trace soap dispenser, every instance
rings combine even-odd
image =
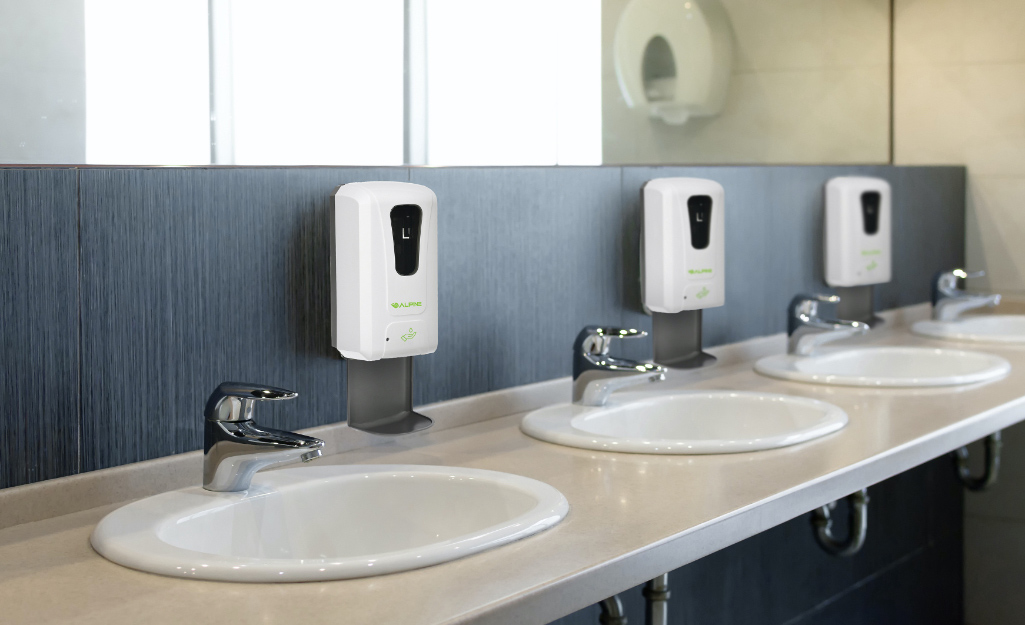
[[[347,362],[348,426],[377,434],[400,434],[428,428],[432,420],[412,410],[412,356],[433,353],[438,345],[437,224],[437,202],[435,194],[425,186],[400,182],[359,182],[340,186],[334,196],[331,261],[332,342]]]
[[[722,306],[725,300],[724,285],[725,209],[724,188],[712,180],[692,178],[664,178],[650,180],[643,188],[641,259],[642,298],[646,309],[653,315],[654,362],[676,368],[696,368],[713,363],[716,358],[702,351],[702,309]]]
[[[824,242],[825,282],[836,289],[841,298],[836,312],[839,317],[871,324],[876,323],[873,285],[889,282],[891,278],[891,190],[888,182],[880,178],[848,176],[833,178],[827,182],[825,192]]]

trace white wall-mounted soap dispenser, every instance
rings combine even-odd
[[[665,178],[650,180],[643,188],[642,235],[641,248],[642,298],[645,306],[653,315],[654,360],[659,364],[679,368],[692,368],[706,365],[714,361],[713,357],[701,351],[701,310],[723,305],[725,301],[724,263],[725,247],[725,194],[722,185],[710,180],[691,178]]]
[[[412,411],[412,356],[433,353],[438,345],[437,201],[433,191],[421,185],[399,182],[360,182],[340,186],[334,196],[331,261],[332,297],[332,338],[334,346],[347,360],[349,426],[377,433],[398,434],[429,427],[431,420]]]
[[[872,285],[889,282],[891,278],[892,255],[891,250],[891,187],[887,181],[879,178],[855,176],[835,177],[827,182],[825,190],[824,240],[825,282],[838,290],[841,300],[836,313],[843,318],[871,323],[875,320],[874,299]]]

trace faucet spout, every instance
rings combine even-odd
[[[579,378],[579,385],[581,389],[579,397],[574,394],[574,403],[586,406],[604,406],[611,393],[616,390],[645,383],[652,383],[666,380],[664,372],[657,370],[661,366],[652,364],[646,365],[642,364],[634,369],[632,373],[623,372],[617,375],[605,375],[593,372],[584,375]]]
[[[226,383],[219,386],[208,402],[204,430],[204,488],[215,492],[233,492],[247,490],[255,473],[268,467],[299,461],[308,462],[321,456],[325,441],[296,433],[258,426],[251,418],[253,410],[251,401],[277,399],[291,399],[298,394],[271,387],[257,387],[235,383]]]
[[[823,319],[818,316],[818,303],[836,303],[840,301],[840,297],[833,295],[798,295],[790,303],[788,318],[788,353],[801,356],[809,356],[821,345],[867,332],[871,328],[865,322],[841,320]]]
[[[956,321],[964,313],[970,310],[986,307],[996,307],[1000,302],[1002,297],[998,294],[976,294],[957,288],[957,280],[974,278],[984,276],[984,271],[969,273],[961,269],[956,269],[948,272],[940,272],[934,277],[932,289],[932,298],[933,302],[932,319],[939,321]]]
[[[665,367],[649,362],[640,362],[608,356],[609,345],[613,339],[639,338],[645,336],[646,332],[630,329],[606,328],[594,326],[587,326],[580,332],[574,345],[573,390],[573,403],[588,406],[603,406],[613,391],[623,388],[644,383],[661,381],[665,379]]]

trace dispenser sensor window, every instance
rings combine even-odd
[[[861,194],[861,200],[865,234],[872,235],[877,234],[879,227],[879,218],[881,194],[876,191],[869,191]]]
[[[414,275],[418,271],[419,253],[419,244],[423,209],[416,205],[408,204],[393,207],[390,213],[395,260],[395,267],[398,274],[404,276]]]
[[[708,248],[710,239],[710,228],[712,205],[712,198],[707,195],[693,195],[688,200],[688,208],[692,248],[700,250]]]

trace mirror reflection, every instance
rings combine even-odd
[[[889,151],[889,0],[601,0],[521,0],[513,4],[467,0],[294,0],[286,4],[264,0],[0,0],[0,163],[160,165],[538,165],[887,162]]]

